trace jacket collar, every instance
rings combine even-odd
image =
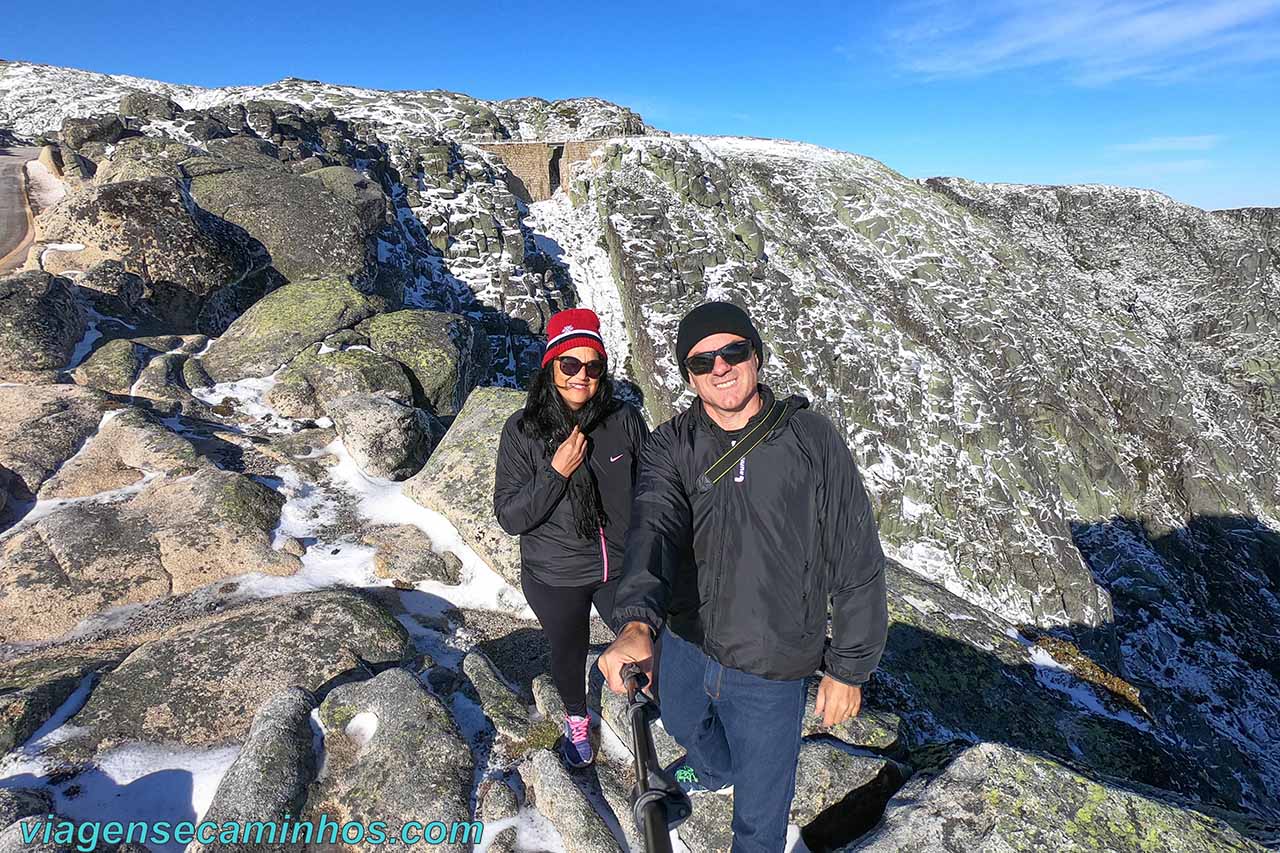
[[[728,437],[728,433],[712,420],[705,410],[702,400],[699,398],[694,400],[691,409],[695,429],[708,432],[720,438]],[[762,403],[760,411],[749,420],[743,429],[751,429],[768,416],[778,400],[770,388],[759,382],[758,387]],[[791,395],[780,402],[786,407],[784,416],[770,432],[766,440],[778,434],[796,410],[808,407],[809,401],[801,395]]]

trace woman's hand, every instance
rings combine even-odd
[[[565,478],[569,478],[584,460],[587,446],[586,439],[577,426],[574,426],[570,434],[560,445],[553,456],[551,464],[554,469]]]

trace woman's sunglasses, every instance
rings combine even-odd
[[[690,373],[696,375],[705,375],[713,370],[717,356],[722,357],[728,365],[736,365],[745,361],[752,355],[753,349],[752,343],[746,339],[732,343],[713,351],[690,356],[685,359],[685,365]]]
[[[594,380],[599,379],[603,376],[606,368],[606,360],[598,359],[588,362],[584,362],[572,356],[562,356],[555,359],[558,363],[561,371],[565,377],[570,378],[575,376],[585,367],[587,377]]]

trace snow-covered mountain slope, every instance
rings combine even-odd
[[[59,129],[65,119],[114,112],[122,96],[133,91],[149,92],[169,98],[184,108],[200,110],[252,101],[281,101],[317,110],[330,109],[343,120],[366,122],[385,139],[446,135],[459,141],[552,139],[573,140],[620,135],[642,134],[651,130],[634,111],[597,98],[579,98],[551,101],[530,97],[491,102],[444,90],[420,91],[386,91],[290,78],[266,85],[211,88],[172,84],[124,75],[110,75],[61,67],[0,60],[0,125],[28,137]]]
[[[804,392],[845,431],[875,498],[883,537],[890,551],[923,575],[1015,622],[1067,626],[1104,656],[1118,647],[1121,670],[1150,689],[1167,724],[1188,730],[1208,723],[1220,737],[1202,745],[1206,762],[1248,766],[1239,776],[1257,803],[1280,794],[1278,655],[1280,528],[1280,408],[1280,275],[1266,237],[1252,223],[1182,205],[1158,193],[1120,188],[981,185],[952,178],[914,182],[867,158],[802,144],[731,138],[679,137],[615,141],[575,173],[574,202],[594,219],[595,241],[608,246],[628,331],[632,369],[657,420],[667,416],[684,390],[672,358],[677,318],[705,298],[732,299],[753,312],[771,355],[765,378],[783,390]]]
[[[807,393],[843,426],[881,504],[881,527],[896,545],[935,546],[945,565],[915,561],[1013,619],[1100,624],[1108,613],[1075,551],[1068,521],[1134,514],[1171,527],[1188,512],[1241,511],[1274,518],[1276,429],[1266,421],[1264,366],[1276,357],[1274,302],[1280,283],[1257,232],[1149,192],[1102,188],[982,188],[1018,210],[1047,197],[1061,207],[1026,216],[1041,228],[1000,220],[992,204],[957,203],[959,182],[914,183],[869,159],[799,144],[722,138],[676,138],[618,141],[578,175],[579,204],[595,211],[599,239],[609,245],[628,315],[632,349],[659,419],[683,390],[671,356],[676,321],[686,308],[706,298],[733,298],[759,317],[771,354],[770,377]]]

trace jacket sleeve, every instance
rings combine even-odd
[[[650,435],[642,451],[629,528],[625,545],[623,570],[612,613],[615,632],[630,621],[644,621],[656,634],[665,622],[675,575],[691,542],[692,513],[672,452],[672,430],[661,428]]]
[[[850,451],[834,428],[829,426],[827,446],[823,454],[825,471],[821,506],[822,542],[831,579],[832,635],[824,655],[824,672],[836,679],[854,685],[865,683],[878,664],[886,643],[888,620],[885,579],[885,561],[869,497]]]
[[[640,462],[644,446],[649,438],[650,432],[642,414],[639,409],[632,406],[628,423],[628,433],[631,445],[631,451],[633,463],[632,477],[634,482],[638,480]]]
[[[518,418],[512,418],[505,424],[500,440],[495,476],[494,511],[500,525],[508,534],[517,535],[528,532],[546,520],[566,490],[568,480],[553,468],[549,459],[535,461],[528,442],[518,429]]]

